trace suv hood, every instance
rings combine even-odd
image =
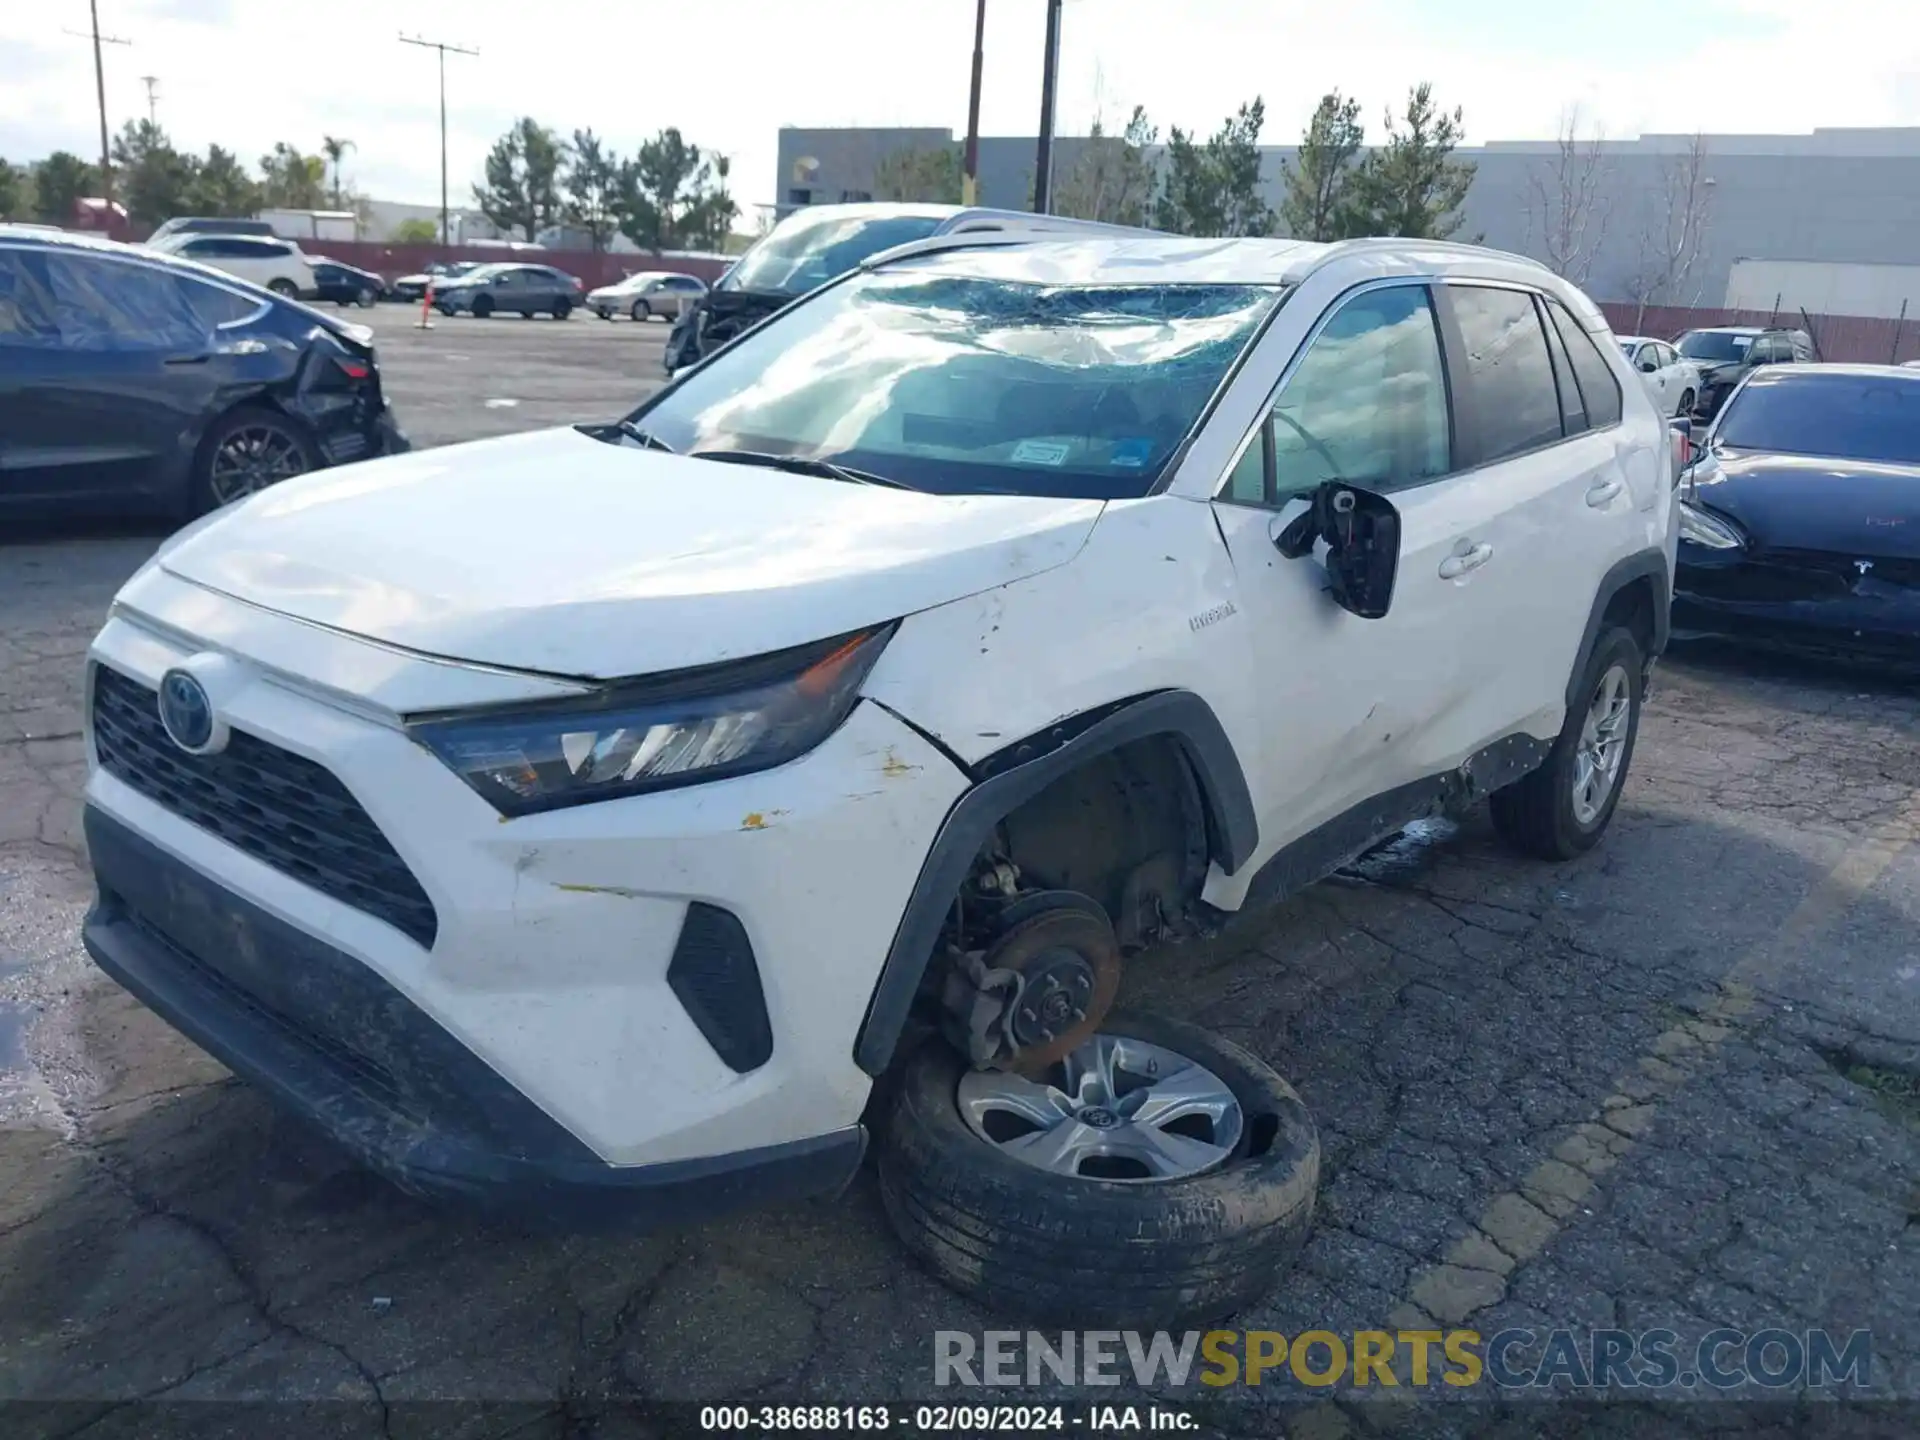
[[[700,460],[602,442],[565,428],[387,458],[289,480],[186,532],[159,552],[158,564],[178,577],[267,609],[421,653],[520,670],[606,679],[668,671],[767,652],[880,623],[1037,574],[1067,562],[1080,550],[1104,506],[1097,501],[1008,496],[937,496]]]

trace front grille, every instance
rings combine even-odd
[[[435,909],[414,875],[352,794],[324,767],[239,730],[232,731],[226,748],[214,755],[192,755],[173,745],[159,718],[155,691],[105,666],[95,666],[93,708],[95,745],[102,768],[150,799],[246,853],[322,893],[388,923],[425,947],[431,947],[438,929]]]
[[[1841,552],[1782,549],[1771,549],[1762,558],[1768,563],[1790,566],[1800,571],[1828,575],[1840,580],[1847,589],[1855,588],[1862,580],[1907,588],[1920,588],[1920,561],[1908,558],[1850,554]]]

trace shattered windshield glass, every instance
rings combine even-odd
[[[1147,494],[1281,294],[1279,287],[1256,285],[1061,285],[921,273],[906,269],[855,277],[786,313],[722,353],[632,418],[679,453],[728,450],[837,461],[918,489],[946,493],[1008,493],[1108,499]]]

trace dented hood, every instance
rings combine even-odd
[[[290,480],[183,534],[158,556],[167,572],[260,607],[423,653],[530,671],[603,678],[649,674],[768,652],[900,617],[1054,568],[1078,553],[1103,507],[1096,501],[1006,496],[938,496],[689,458],[605,443],[564,428],[410,454]]]

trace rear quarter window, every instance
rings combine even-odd
[[[1560,301],[1547,296],[1546,311],[1568,356],[1578,387],[1587,422],[1592,428],[1602,428],[1618,423],[1622,418],[1623,398],[1617,377],[1590,334],[1574,318]]]

